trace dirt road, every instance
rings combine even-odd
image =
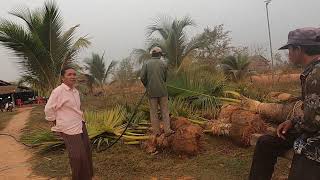
[[[24,146],[16,142],[13,138],[6,136],[0,136],[0,180],[23,180],[28,179],[43,180],[49,178],[37,177],[32,174],[31,166],[28,162],[32,155],[32,152]],[[31,113],[31,108],[29,107],[27,108],[21,108],[18,110],[18,114],[13,117],[8,124],[4,130],[0,131],[2,133],[8,133],[14,136],[18,139],[20,135],[21,131],[24,127]]]

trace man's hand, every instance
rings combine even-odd
[[[49,121],[50,123],[51,128],[52,127],[56,125],[56,120],[54,121]]]
[[[284,135],[288,132],[287,131],[293,127],[293,123],[289,120],[288,120],[284,122],[279,125],[277,129],[277,133],[278,137],[279,137],[285,140],[286,139]]]

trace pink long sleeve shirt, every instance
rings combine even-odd
[[[56,121],[56,125],[50,129],[53,131],[60,132],[70,135],[81,134],[82,132],[82,122],[84,121],[83,114],[80,108],[81,105],[79,93],[75,88],[72,89],[63,83],[53,90],[45,107],[46,120],[51,121]]]

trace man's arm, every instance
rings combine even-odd
[[[164,69],[165,81],[167,81],[168,73],[168,65],[165,61],[163,64],[164,64]]]
[[[144,86],[146,87],[147,83],[147,66],[145,62],[142,67],[140,75],[140,79]]]
[[[52,92],[46,105],[45,108],[44,113],[45,111],[45,119],[49,121],[53,122],[53,126],[55,124],[56,116],[56,110],[58,106],[59,101],[58,97],[58,93],[56,91],[52,91]]]
[[[306,95],[304,101],[304,119],[303,128],[308,131],[312,132],[320,130],[320,64],[317,64],[307,78],[306,83]]]

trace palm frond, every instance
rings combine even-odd
[[[232,77],[233,80],[237,81],[243,79],[243,77],[247,75],[248,73],[248,66],[250,65],[250,61],[249,61],[247,56],[241,55],[237,55],[239,56],[229,56],[224,59],[221,63],[224,71],[227,75]]]
[[[131,55],[139,64],[143,64],[146,61],[151,58],[151,56],[148,50],[142,49],[134,49],[131,54]]]
[[[156,20],[155,23],[149,26],[147,35],[149,43],[149,48],[154,46],[158,46],[162,48],[165,53],[168,60],[168,63],[171,68],[178,68],[182,62],[185,57],[193,50],[199,47],[200,43],[196,42],[194,38],[191,42],[187,40],[187,36],[185,31],[187,27],[191,26],[195,26],[194,21],[190,17],[186,16],[181,19],[174,19],[167,17],[161,17]],[[160,36],[155,36],[153,33],[158,32]]]
[[[75,40],[74,34],[75,30],[78,26],[75,26],[64,33],[63,32],[63,23],[58,6],[56,5],[54,1],[47,1],[41,9],[31,11],[29,8],[21,8],[11,12],[10,14],[22,20],[22,25],[8,20],[0,20],[0,43],[18,57],[18,62],[23,76],[26,76],[29,82],[40,89],[35,89],[47,94],[60,83],[60,72],[63,66],[71,64],[75,62],[75,57],[83,47],[87,47],[90,43],[86,37]],[[43,82],[36,86],[35,85],[35,81]]]
[[[115,61],[111,61],[111,62],[108,67],[105,73],[105,75],[103,81],[106,81],[107,77],[111,74],[112,74],[117,64],[117,62]]]
[[[147,37],[149,37],[155,33],[156,32],[158,32],[163,39],[167,39],[170,31],[172,18],[168,16],[161,16],[155,19],[153,24],[147,27]]]

